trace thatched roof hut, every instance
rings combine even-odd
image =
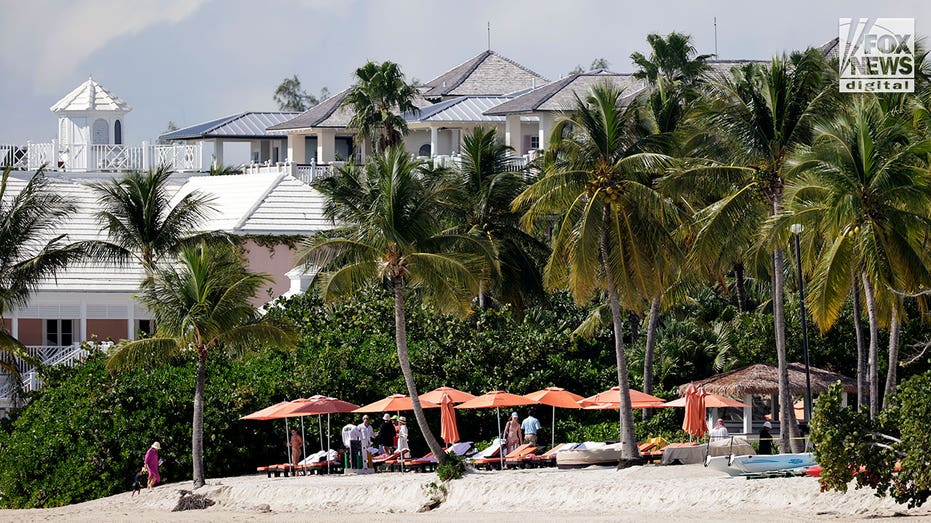
[[[755,364],[746,367],[726,372],[701,380],[693,382],[696,386],[702,386],[706,391],[717,394],[734,397],[742,397],[747,394],[756,395],[770,395],[778,393],[778,370],[775,366],[764,364]],[[824,393],[831,384],[840,381],[846,393],[856,393],[857,388],[855,380],[840,374],[810,366],[812,394]],[[790,390],[793,395],[805,395],[806,388],[805,365],[798,363],[790,363],[788,367]],[[680,386],[679,391],[680,395],[684,395],[688,383]]]

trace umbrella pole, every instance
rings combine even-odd
[[[286,424],[286,463],[291,463],[290,442],[289,436],[290,434],[289,423],[288,418],[285,418]]]
[[[300,419],[301,423],[302,443],[302,449],[303,459],[306,460],[306,442],[305,444],[306,437],[306,433],[304,423],[304,416],[301,416]]]
[[[552,418],[551,439],[551,449],[556,446],[555,445],[555,404],[552,409]]]
[[[328,420],[327,425],[327,454],[326,458],[327,462],[327,473],[330,474],[330,462],[329,458],[330,446],[330,412],[327,415]]]
[[[500,421],[500,407],[496,407],[496,416],[498,427],[498,431],[499,437],[503,437]],[[500,470],[503,470],[503,464],[504,452],[499,449]],[[505,450],[506,448],[506,440],[503,440]]]
[[[324,450],[324,436],[322,424],[322,416],[318,416],[318,426],[320,437],[321,450]]]

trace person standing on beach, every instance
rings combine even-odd
[[[144,466],[148,473],[148,479],[147,488],[150,490],[159,483],[161,479],[158,471],[160,462],[158,453],[160,449],[160,443],[156,441],[152,445],[147,451],[144,458]]]
[[[538,433],[542,428],[539,420],[532,415],[532,413],[528,413],[527,417],[524,420],[521,425],[521,430],[522,428],[524,442],[536,446],[538,439]]]
[[[728,438],[728,432],[725,426],[723,419],[719,418],[716,422],[715,427],[710,430],[709,433],[710,441],[724,440]]]
[[[758,453],[761,455],[772,455],[773,441],[770,431],[772,425],[769,421],[765,421],[759,433],[759,449]]]
[[[385,413],[383,417],[383,422],[378,433],[378,440],[381,452],[384,454],[390,454],[394,452],[394,443],[396,432],[394,425],[389,414]]]
[[[509,453],[521,445],[523,441],[519,419],[517,412],[513,412],[510,419],[506,424],[504,428],[503,438],[506,443],[506,452]]]
[[[398,419],[399,424],[398,431],[398,448],[401,452],[401,458],[408,458],[411,456],[409,451],[408,434],[409,436],[408,428],[406,424],[406,418],[402,416]]]
[[[290,442],[291,452],[291,461],[293,466],[297,467],[300,461],[302,448],[304,442],[302,437],[298,433],[297,429],[292,429],[291,434]]]

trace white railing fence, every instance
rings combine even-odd
[[[54,140],[45,143],[29,143],[25,145],[9,144],[0,144],[0,168],[9,166],[14,169],[33,170],[45,165],[48,170],[83,172],[92,171],[118,171],[143,170],[164,166],[173,171],[202,171],[203,143],[161,145],[144,142],[140,145],[95,144],[93,145],[60,143]]]
[[[335,162],[328,164],[320,164],[314,163],[306,164],[283,163],[250,164],[242,166],[242,170],[243,174],[288,174],[308,185],[312,184],[317,180],[329,177],[340,167],[346,164],[343,162]]]
[[[90,353],[88,347],[94,350],[95,344],[89,344],[85,346],[80,344],[65,346],[30,346],[26,348],[27,355],[41,363],[44,367],[67,366],[72,366],[88,357]],[[32,365],[19,359],[16,364],[20,374],[20,391],[24,393],[37,390],[42,387],[42,382],[39,369]],[[0,400],[10,400],[18,392],[14,377],[8,374],[2,374],[0,378]],[[113,343],[99,343],[95,347],[101,350],[108,350]]]

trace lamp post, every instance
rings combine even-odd
[[[812,410],[812,402],[809,359],[808,346],[807,321],[807,317],[805,305],[805,297],[800,248],[800,234],[804,229],[803,225],[797,223],[790,225],[790,230],[794,236],[795,250],[797,265],[797,278],[800,300],[800,309],[802,332],[802,345],[804,358],[806,381],[806,392],[804,408],[805,420],[810,422]]]

